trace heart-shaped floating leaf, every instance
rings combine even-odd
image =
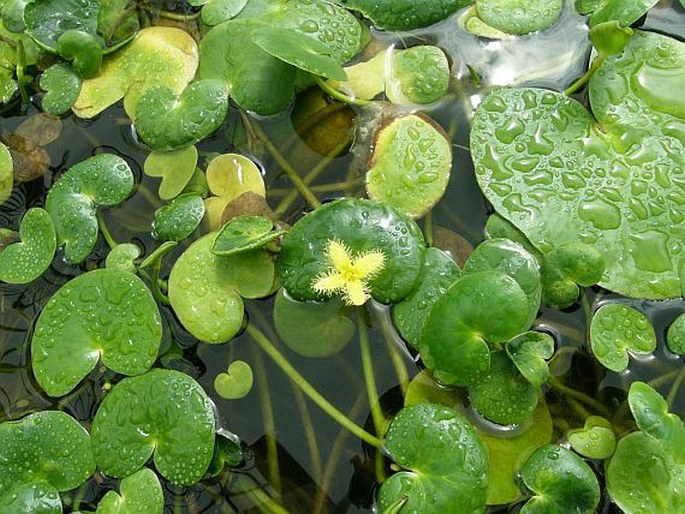
[[[359,12],[372,21],[375,27],[386,30],[410,30],[434,24],[446,18],[461,8],[469,4],[470,0],[443,0],[427,2],[416,2],[412,0],[335,0],[348,8]]]
[[[214,383],[214,387],[217,392],[222,398],[230,400],[241,399],[249,394],[253,386],[254,378],[252,368],[247,362],[240,360],[232,361],[228,368],[228,373],[219,373],[215,378]]]
[[[479,18],[488,25],[508,34],[521,35],[549,28],[556,22],[560,15],[563,7],[563,0],[476,0],[475,4]]]
[[[0,512],[9,514],[20,513],[43,514],[62,514],[63,511],[61,498],[59,492],[53,486],[46,482],[39,481],[26,484],[18,484],[13,486],[4,494],[0,493]]]
[[[603,366],[613,371],[620,372],[627,368],[629,361],[629,353],[642,354],[648,354],[656,348],[656,336],[651,323],[645,315],[633,308],[626,305],[616,303],[601,306],[594,314],[590,324],[590,342],[593,354]]]
[[[210,230],[219,230],[223,224],[221,220],[223,211],[229,203],[243,194],[251,192],[265,198],[266,192],[264,181],[260,170],[252,160],[242,155],[230,153],[221,155],[212,159],[207,167],[206,173],[209,190],[216,196],[205,199],[205,203]]]
[[[468,390],[469,398],[474,408],[487,419],[502,425],[518,424],[527,419],[532,413],[537,405],[539,396],[539,387],[535,386],[525,379],[503,351],[492,352],[490,357],[491,365],[489,371],[481,380],[470,386]]]
[[[226,257],[217,255],[211,252],[217,233],[210,233],[196,241],[181,255],[174,265],[169,278],[169,300],[174,311],[185,328],[201,341],[216,343],[228,341],[237,334],[242,325],[244,312],[243,302],[241,296],[248,298],[264,297],[272,290],[275,275],[274,264],[268,252],[260,249]]]
[[[337,354],[345,347],[355,334],[355,324],[347,315],[349,310],[339,299],[334,298],[326,302],[299,302],[292,299],[281,289],[276,298],[274,308],[274,326],[280,338],[290,349],[299,354],[309,358],[329,357]]]
[[[162,200],[171,200],[180,194],[187,185],[196,169],[198,158],[198,153],[195,145],[191,145],[184,148],[167,152],[155,151],[151,152],[146,159],[144,165],[144,171],[146,175],[153,177],[161,177],[162,181],[159,187],[158,194]]]
[[[101,356],[104,365],[118,373],[133,375],[142,373],[151,367],[157,355],[162,333],[160,314],[153,297],[143,282],[133,274],[123,271],[107,268],[92,271],[77,277],[66,284],[50,299],[38,318],[31,345],[33,371],[40,386],[51,396],[62,396],[71,391],[95,366]]]
[[[438,513],[443,512],[455,512],[455,506],[459,506],[458,512],[478,512],[484,509],[486,497],[488,460],[486,449],[473,428],[460,414],[449,408],[430,403],[405,407],[393,418],[385,438],[385,448],[395,463],[408,470],[395,473],[382,483],[378,497],[378,510],[386,513],[391,506],[401,502],[406,512]]]
[[[580,13],[590,15],[590,25],[593,26],[610,21],[617,21],[626,28],[631,25],[645,15],[659,0],[631,0],[629,3],[621,0],[604,0],[597,2],[582,2],[576,7]]]
[[[13,162],[11,154],[8,148],[4,144],[0,142],[0,204],[4,202],[10,196],[13,186]]]
[[[601,279],[605,268],[604,259],[601,253],[594,247],[581,242],[574,242],[555,247],[542,258],[541,272],[543,299],[547,305],[561,309],[569,307],[578,299],[580,292],[580,286],[587,287],[598,283]]]
[[[332,52],[327,46],[316,39],[298,31],[289,29],[274,27],[263,27],[255,30],[253,34],[253,40],[262,50],[275,57],[304,71],[320,76],[336,80],[346,80],[347,76],[338,62],[328,55]]]
[[[548,366],[546,361],[552,357],[555,348],[554,339],[547,333],[532,331],[521,334],[505,344],[506,353],[521,373],[535,388],[539,388],[547,381],[549,374]]]
[[[27,416],[18,421],[0,423],[0,461],[3,465],[3,471],[0,475],[0,496],[23,484],[42,484],[32,491],[43,490],[51,494],[50,487],[60,492],[76,488],[85,482],[95,471],[95,463],[91,449],[91,440],[86,430],[77,421],[67,414],[60,411],[42,411]],[[23,493],[15,490],[18,494],[31,495],[25,488]],[[49,484],[50,488],[44,487],[45,483]]]
[[[35,207],[28,210],[23,216],[20,227],[20,235],[21,241],[10,245],[0,251],[0,280],[10,283],[21,284],[33,281],[45,272],[52,262],[56,248],[56,237],[54,225],[47,211]]]
[[[202,478],[212,458],[215,438],[215,420],[213,404],[199,384],[188,375],[174,370],[155,369],[138,377],[125,378],[115,385],[102,402],[93,420],[92,431],[93,452],[99,469],[114,477],[127,477],[142,467],[154,453],[154,465],[161,475],[173,483],[181,485],[192,485]]]
[[[669,349],[672,352],[679,355],[685,355],[685,313],[678,316],[669,327],[666,334],[666,342]]]
[[[393,51],[390,76],[386,78],[386,93],[390,101],[399,104],[429,104],[440,100],[448,91],[450,75],[449,63],[445,54],[439,47],[427,45],[420,45],[406,49]]]
[[[610,422],[604,418],[597,416],[589,416],[585,421],[584,428],[569,431],[567,438],[573,449],[581,455],[589,458],[602,460],[611,457],[615,450],[616,446],[616,436]]]
[[[444,193],[449,179],[452,161],[451,144],[440,128],[427,118],[416,115],[407,115],[395,119],[377,134],[370,168],[366,176],[366,189],[370,198],[375,199],[402,211],[415,218],[421,217],[437,203]]]
[[[100,501],[97,507],[96,514],[131,514],[135,513],[162,514],[164,507],[164,498],[162,488],[156,474],[148,468],[143,468],[120,481],[120,494],[110,490]]]
[[[82,118],[92,118],[124,97],[125,110],[128,116],[133,118],[138,100],[146,90],[154,87],[165,86],[173,90],[175,94],[180,94],[194,77],[199,60],[197,44],[186,31],[171,27],[154,26],[142,29],[131,43],[104,60],[100,74],[96,77],[84,81],[78,98],[73,107],[74,114]]]
[[[57,115],[63,115],[73,106],[79,95],[81,88],[81,80],[70,67],[60,63],[56,63],[48,68],[41,76],[39,84],[41,89],[45,92],[42,101],[43,109],[47,112]]]
[[[269,218],[262,216],[239,216],[228,221],[218,234],[212,251],[219,255],[230,255],[262,247],[286,233],[286,231],[275,229],[273,223]]]
[[[141,250],[136,244],[130,243],[123,243],[114,247],[107,256],[106,261],[106,267],[128,272],[131,273],[136,273],[137,267],[133,261],[139,257],[140,257]]]
[[[524,247],[512,241],[504,239],[491,239],[478,244],[463,267],[465,274],[492,269],[501,271],[512,277],[517,282],[528,298],[529,314],[527,321],[528,326],[534,321],[537,316],[540,304],[541,295],[540,274],[538,262]]]
[[[488,344],[505,342],[528,328],[527,320],[529,315],[528,299],[516,281],[500,271],[491,270],[470,274],[455,283],[440,298],[430,312],[424,328],[419,349],[423,361],[439,381],[446,384],[469,385],[478,382],[486,375],[490,367],[490,350]]]
[[[102,64],[103,54],[100,44],[94,36],[84,31],[73,29],[69,29],[60,35],[58,39],[56,48],[59,55],[65,59],[72,61],[72,66],[73,70],[79,77],[86,78],[92,78],[98,75]]]
[[[155,212],[153,224],[153,229],[156,236],[164,241],[181,241],[189,236],[199,225],[205,213],[205,206],[201,196],[194,194],[183,194],[174,199],[171,203],[162,207]]]
[[[98,233],[98,224],[96,216],[96,207],[100,205],[107,206],[119,204],[131,194],[134,184],[133,174],[127,163],[118,155],[103,153],[89,158],[74,165],[61,176],[48,193],[46,201],[46,209],[50,214],[56,230],[59,245],[64,244],[65,256],[70,263],[79,263],[86,259],[95,245]]]
[[[415,287],[424,262],[425,245],[420,229],[409,217],[384,204],[370,200],[349,198],[326,204],[299,220],[284,237],[278,261],[280,280],[287,291],[295,300],[323,300],[332,294],[314,288],[323,278],[332,277],[334,283],[325,285],[341,285],[336,290],[345,295],[362,287],[375,299],[384,303],[396,302],[408,295]],[[346,274],[346,262],[350,263],[359,273]],[[371,264],[364,257],[383,254],[382,260],[377,258]],[[372,272],[371,268],[380,260],[382,264]],[[344,253],[346,257],[338,260],[338,253]],[[340,274],[341,282],[335,279]],[[334,241],[341,244],[331,246]]]
[[[526,486],[536,494],[523,507],[521,512],[527,514],[538,514],[556,512],[573,512],[581,514],[593,514],[599,503],[600,497],[599,485],[596,476],[590,467],[574,453],[561,446],[551,444],[540,448],[534,452],[521,468],[521,477]]]
[[[418,347],[425,322],[431,309],[435,303],[449,287],[461,277],[461,271],[455,262],[444,251],[431,247],[426,250],[424,264],[418,282],[418,288],[393,306],[392,314],[394,323],[401,336],[414,347]]]
[[[228,93],[223,82],[216,80],[201,80],[191,83],[178,97],[172,88],[164,86],[148,89],[140,98],[136,106],[134,115],[136,130],[142,139],[155,150],[171,150],[194,144],[215,131],[224,121],[228,107]]]
[[[646,434],[678,448],[673,456],[682,462],[685,455],[685,449],[681,444],[685,435],[685,429],[682,421],[677,415],[668,412],[669,408],[663,397],[647,384],[640,382],[634,382],[630,388],[628,398],[630,408],[639,429]]]

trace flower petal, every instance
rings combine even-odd
[[[345,287],[345,301],[350,305],[362,305],[369,299],[369,295],[366,288],[361,280],[348,281]]]
[[[346,269],[352,265],[349,250],[343,243],[335,239],[331,239],[328,243],[326,250],[327,257],[329,258],[334,268],[339,271]]]
[[[375,275],[383,268],[385,261],[385,255],[380,251],[370,251],[362,254],[354,260],[353,265],[356,270],[360,271],[364,280],[367,280]]]
[[[343,276],[335,271],[331,271],[328,273],[319,277],[313,282],[312,287],[313,290],[319,293],[330,294],[344,290],[346,284]]]

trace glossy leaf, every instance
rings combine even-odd
[[[231,255],[250,250],[262,247],[286,233],[286,231],[275,229],[273,223],[269,218],[262,216],[239,216],[228,221],[218,234],[212,251],[219,255]]]
[[[358,11],[371,21],[375,27],[386,30],[410,30],[434,24],[446,18],[461,8],[469,4],[468,0],[441,0],[419,3],[412,0],[337,0],[337,2],[352,10]]]
[[[163,241],[181,241],[190,236],[199,225],[205,213],[205,206],[201,197],[195,194],[183,194],[174,199],[171,203],[162,207],[155,212],[153,223],[153,229],[156,236]]]
[[[39,84],[41,89],[45,91],[42,101],[43,109],[47,112],[57,115],[62,115],[68,112],[77,100],[81,87],[81,79],[74,72],[71,68],[63,64],[58,63],[49,67],[41,76]]]
[[[227,341],[236,335],[242,326],[244,311],[242,296],[248,298],[263,297],[271,291],[274,280],[274,265],[268,253],[260,249],[228,257],[220,256],[211,252],[217,233],[210,233],[194,242],[176,261],[169,277],[169,300],[174,311],[185,328],[201,341],[219,343]]]
[[[614,453],[616,446],[616,436],[613,430],[611,423],[605,419],[597,416],[589,416],[585,421],[584,427],[581,429],[572,430],[567,434],[567,438],[573,449],[581,455],[593,459],[597,459],[601,460],[609,458]]]
[[[131,514],[144,512],[148,514],[162,514],[164,507],[164,498],[162,488],[156,474],[148,468],[143,468],[120,481],[120,494],[110,490],[98,503],[96,514]]]
[[[300,355],[311,358],[329,357],[337,354],[345,347],[355,334],[355,324],[348,316],[348,310],[340,300],[335,298],[325,302],[299,302],[292,299],[281,289],[276,297],[274,308],[274,326],[278,335],[288,348]]]
[[[678,316],[669,327],[666,334],[666,342],[669,349],[672,352],[679,355],[685,355],[685,313]]]
[[[558,308],[567,308],[577,301],[580,294],[580,286],[592,286],[600,281],[605,268],[604,259],[597,249],[584,243],[577,242],[562,245],[554,248],[542,257],[541,274],[543,297],[544,301],[547,305]]]
[[[480,512],[484,509],[486,497],[488,459],[486,449],[473,428],[460,414],[449,408],[430,403],[405,407],[392,420],[385,438],[385,448],[393,460],[404,469],[392,475],[381,484],[378,499],[378,510],[383,512],[400,500],[406,499],[403,510],[428,514]]]
[[[46,482],[42,481],[35,481],[27,484],[25,483],[16,484],[4,493],[0,493],[0,512],[6,513],[57,514],[62,514],[63,511],[61,498],[58,491],[53,486]]]
[[[546,333],[533,331],[528,331],[514,338],[505,345],[506,352],[523,377],[536,388],[540,388],[547,380],[549,376],[549,372],[547,362],[553,355],[555,346],[553,337]]]
[[[604,0],[594,5],[589,5],[584,9],[585,13],[591,12],[590,17],[590,24],[592,27],[605,22],[614,20],[619,22],[622,26],[627,27],[631,25],[641,18],[650,9],[657,4],[658,0],[632,0],[629,2],[622,0]]]
[[[591,28],[589,32],[589,38],[595,48],[600,54],[609,55],[615,54],[623,50],[629,42],[633,32],[630,28],[623,28],[618,21],[608,21],[599,24]]]
[[[449,63],[445,54],[439,47],[427,45],[421,45],[402,50],[394,50],[392,58],[390,72],[385,88],[389,100],[398,104],[428,104],[439,101],[447,92],[450,78],[450,72]]]
[[[149,154],[144,163],[144,171],[146,175],[153,177],[161,177],[162,180],[158,190],[159,196],[162,200],[170,200],[178,196],[188,184],[196,169],[198,157],[198,153],[195,145],[190,145],[180,149],[165,152],[159,151],[154,151]]]
[[[7,200],[12,191],[13,185],[13,162],[11,154],[8,148],[4,144],[0,142],[0,204]]]
[[[70,59],[73,70],[79,77],[86,78],[91,78],[97,76],[101,68],[103,57],[103,53],[99,42],[94,36],[86,32],[74,29],[70,29],[61,34],[57,40],[56,49],[60,56],[69,61]]]
[[[627,368],[629,361],[629,353],[642,354],[648,354],[656,348],[656,336],[653,328],[648,318],[640,312],[626,305],[615,303],[601,306],[594,314],[590,323],[590,342],[593,354],[603,366],[613,371],[620,372]]]
[[[325,204],[299,220],[284,237],[278,260],[279,276],[285,289],[295,300],[325,300],[326,296],[314,290],[313,285],[317,280],[333,270],[327,251],[330,242],[336,240],[344,244],[351,254],[360,257],[366,252],[382,252],[384,257],[382,269],[368,280],[368,291],[373,298],[384,303],[396,302],[408,295],[415,287],[423,265],[425,246],[420,229],[411,219],[390,207],[375,201],[351,198]]]
[[[522,35],[546,29],[554,25],[562,12],[563,0],[476,0],[475,4],[479,18],[488,25],[507,34]]]
[[[516,281],[500,271],[490,270],[467,275],[449,288],[436,303],[429,315],[424,328],[419,349],[423,362],[439,381],[446,384],[463,385],[474,384],[486,376],[490,367],[490,351],[488,343],[503,343],[527,329],[528,307],[527,297]]]
[[[240,360],[234,360],[228,367],[227,373],[219,373],[215,378],[214,383],[214,387],[218,394],[223,398],[229,400],[241,399],[248,395],[252,388],[254,380],[252,368],[247,362]]]
[[[14,489],[15,493],[22,494],[26,499],[41,490],[53,497],[52,488],[44,486],[45,482],[57,491],[66,491],[80,486],[95,472],[95,464],[91,450],[91,441],[86,429],[73,418],[64,412],[47,410],[31,414],[18,421],[10,421],[0,424],[0,460],[3,464],[3,471],[0,475],[0,497],[21,484],[36,484],[36,488],[29,488],[20,492]]]
[[[114,477],[126,477],[140,469],[154,453],[154,465],[160,474],[174,484],[191,485],[201,479],[212,458],[215,438],[215,421],[213,404],[199,384],[188,375],[174,370],[155,369],[141,376],[126,378],[117,383],[103,400],[93,420],[92,431],[93,450],[98,467],[102,472]]]
[[[123,243],[115,246],[106,257],[106,268],[111,268],[132,273],[136,273],[137,267],[134,261],[140,257],[141,251],[137,245],[132,243]]]
[[[511,425],[523,422],[531,415],[538,403],[539,389],[524,378],[504,352],[498,351],[490,355],[491,366],[487,374],[474,384],[468,387],[468,395],[473,407],[482,415],[489,420],[502,425]]]
[[[395,325],[401,336],[414,347],[419,347],[422,331],[429,313],[433,306],[447,289],[462,276],[462,272],[454,261],[444,251],[431,247],[426,250],[424,265],[418,280],[418,288],[393,306],[392,314]]]
[[[521,509],[521,514],[554,513],[564,511],[589,514],[594,513],[599,503],[600,497],[599,485],[596,476],[590,467],[574,453],[559,445],[547,445],[536,450],[521,468],[521,477],[526,486],[536,494]]]
[[[152,295],[142,281],[130,273],[113,269],[99,269],[80,275],[63,286],[48,302],[38,318],[31,344],[33,372],[40,386],[51,396],[62,396],[68,393],[93,369],[101,358],[105,366],[119,373],[133,375],[142,373],[151,367],[157,356],[162,334],[160,315]]]
[[[393,207],[415,218],[419,218],[427,212],[440,200],[446,189],[450,174],[452,161],[451,145],[440,128],[426,118],[416,115],[409,115],[396,118],[377,133],[370,168],[366,175],[366,189],[369,197]]]
[[[201,13],[202,21],[209,26],[213,26],[233,18],[239,14],[248,2],[248,0],[190,0],[189,3],[195,6],[203,5]]]
[[[13,243],[0,251],[0,280],[10,283],[21,284],[33,281],[45,272],[52,262],[56,248],[56,239],[55,228],[48,212],[40,208],[35,207],[28,210],[23,216],[20,227],[20,234],[21,242]]]
[[[630,408],[639,429],[646,434],[673,446],[677,447],[677,453],[672,455],[683,463],[685,454],[685,449],[681,445],[685,436],[685,429],[682,421],[677,415],[668,412],[669,408],[663,397],[647,384],[640,382],[634,382],[630,388],[628,398]]]
[[[96,208],[101,205],[106,206],[120,204],[131,194],[134,184],[133,174],[126,161],[114,154],[102,153],[89,158],[74,165],[61,176],[48,193],[46,201],[46,210],[49,212],[55,226],[59,246],[63,243],[66,259],[72,263],[79,263],[86,259],[95,245],[98,233],[98,223],[96,217]]]

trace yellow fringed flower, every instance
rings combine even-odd
[[[340,241],[332,238],[326,246],[326,257],[330,263],[331,269],[317,277],[312,284],[312,288],[318,293],[330,296],[337,293],[341,295],[347,305],[362,305],[370,298],[368,282],[381,271],[385,263],[385,257],[382,251],[378,250],[364,252],[351,257],[350,250]]]

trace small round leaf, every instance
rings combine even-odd
[[[115,246],[106,257],[106,268],[112,268],[131,273],[136,273],[137,268],[134,262],[140,255],[141,252],[139,247],[135,244],[131,243],[123,243]]]
[[[551,358],[554,352],[554,339],[547,333],[532,331],[528,331],[516,337],[507,343],[505,347],[507,354],[519,371],[535,388],[539,388],[547,381],[549,374],[548,366],[546,361]]]
[[[40,208],[35,207],[28,210],[22,219],[20,227],[20,234],[21,242],[13,243],[0,251],[0,280],[10,283],[21,284],[33,281],[45,272],[52,262],[56,248],[56,239],[55,228],[48,212]]]
[[[151,152],[145,161],[144,166],[144,171],[146,175],[153,177],[161,177],[162,181],[159,187],[159,195],[162,200],[170,200],[181,194],[191,179],[196,169],[198,154],[196,147],[193,144],[183,148],[166,152],[156,151]]]
[[[250,250],[262,247],[285,233],[285,230],[274,230],[273,222],[269,218],[262,216],[246,216],[237,217],[230,220],[226,223],[217,236],[215,243],[212,249],[213,252],[219,255],[231,255]]]
[[[41,89],[45,91],[42,101],[43,109],[47,112],[57,115],[62,115],[68,112],[77,100],[81,87],[81,80],[70,67],[60,63],[51,66],[41,75],[39,84]]]
[[[252,368],[247,362],[240,360],[235,360],[229,365],[227,373],[219,373],[215,378],[214,383],[214,387],[218,394],[223,398],[229,400],[241,399],[248,395],[252,389],[254,380]]]
[[[160,208],[154,213],[153,229],[156,236],[163,241],[181,241],[187,238],[199,225],[205,213],[205,206],[203,200],[199,195],[193,194],[183,194],[174,199],[171,203]]]
[[[13,187],[13,161],[12,156],[8,148],[0,141],[0,204],[9,198]]]
[[[569,442],[574,450],[583,456],[593,459],[597,459],[601,460],[609,458],[614,453],[616,446],[616,436],[613,430],[611,423],[605,419],[597,416],[590,416],[585,420],[584,428],[570,431],[567,436]]]
[[[123,479],[120,485],[121,495],[113,491],[109,491],[100,501],[97,507],[96,514],[131,514],[135,513],[162,514],[164,507],[164,498],[162,488],[156,474],[147,467],[142,469]]]
[[[679,355],[685,355],[685,313],[678,316],[669,327],[666,334],[666,342],[669,349],[672,352]]]
[[[486,24],[508,34],[521,35],[549,28],[556,22],[560,15],[563,7],[563,0],[475,0],[478,15]]]

